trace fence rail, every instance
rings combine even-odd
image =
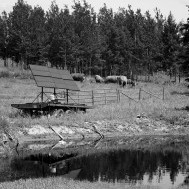
[[[100,105],[104,105],[106,104],[119,102],[119,91],[116,89],[96,89],[98,90],[94,90],[88,91],[90,90],[75,92],[70,92],[69,95],[69,102],[74,101],[78,103],[85,103],[87,105],[97,106]]]
[[[141,88],[139,88],[139,93],[135,89],[135,93],[129,95],[129,92],[127,95],[127,91],[122,90],[118,89],[97,89],[93,90],[73,91],[68,91],[68,93],[64,92],[56,93],[56,97],[60,102],[85,104],[89,106],[93,106],[104,105],[112,103],[117,103],[123,100],[128,99],[136,102],[137,103],[141,101],[139,100],[142,100],[153,97],[157,99],[164,100],[165,98],[165,91],[163,87],[162,94],[161,94],[154,94]],[[46,97],[48,101],[48,95],[51,92],[44,92],[44,97]],[[40,99],[40,94],[35,98]],[[138,93],[138,97],[136,96],[137,94]],[[161,95],[162,95],[162,99],[161,96]]]

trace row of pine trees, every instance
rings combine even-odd
[[[46,13],[40,6],[35,6],[34,8],[22,0],[18,0],[9,14],[4,11],[0,17],[0,55],[4,60],[4,66],[7,66],[7,58],[10,58],[23,68],[27,69],[29,64],[49,65],[62,69],[66,68],[73,72],[77,72],[91,75],[98,74],[102,76],[113,75],[126,75],[129,77],[139,74],[152,74],[158,70],[174,73],[179,70],[182,71],[188,69],[189,55],[189,19],[187,23],[176,23],[172,14],[165,18],[161,13],[159,9],[155,8],[155,15],[153,18],[148,10],[143,15],[140,9],[133,11],[132,7],[121,8],[116,12],[104,5],[97,14],[92,7],[85,1],[81,2],[74,2],[71,10],[66,6],[61,10],[54,0]]]

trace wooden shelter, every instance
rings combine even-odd
[[[20,109],[25,112],[31,114],[36,113],[40,111],[48,113],[58,109],[62,109],[64,111],[68,110],[72,110],[76,111],[79,110],[86,111],[86,109],[92,108],[92,106],[88,106],[84,104],[74,103],[69,103],[69,90],[74,91],[80,91],[80,90],[75,82],[72,77],[68,70],[60,70],[58,69],[35,65],[30,65],[30,68],[35,81],[38,87],[41,87],[41,91],[37,96],[32,103],[18,104],[11,104],[11,106],[15,108]],[[53,92],[45,92],[44,89],[47,88],[53,89]],[[61,93],[61,94],[56,91],[59,89],[64,89],[65,91]],[[48,93],[52,94],[48,96]],[[54,96],[51,99],[50,96]],[[35,101],[38,100],[38,102]],[[39,101],[40,98],[40,103]]]

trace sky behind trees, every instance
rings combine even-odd
[[[154,9],[157,7],[162,13],[165,17],[167,17],[171,11],[177,23],[181,21],[186,22],[187,19],[189,14],[186,5],[189,5],[189,4],[188,0],[94,0],[87,0],[87,3],[91,5],[97,13],[99,10],[99,8],[103,7],[104,2],[106,4],[108,8],[112,8],[116,13],[119,7],[124,8],[122,7],[127,8],[129,4],[130,5],[131,5],[133,10],[137,10],[137,8],[141,8],[142,12],[147,12],[145,11],[149,10],[153,17],[154,13]],[[42,7],[46,12],[50,7],[52,0],[26,0],[27,3],[33,7],[38,5]],[[4,11],[8,12],[12,11],[12,7],[14,6],[17,1],[18,0],[0,0],[1,5],[0,8],[0,12]],[[73,4],[74,6],[74,0],[56,0],[57,5],[61,8],[64,8],[64,5],[68,5],[69,9]]]

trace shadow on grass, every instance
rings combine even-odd
[[[185,106],[187,107],[177,108],[175,108],[175,110],[180,111],[189,111],[189,106]]]
[[[182,95],[189,96],[189,91],[181,92],[175,91],[170,92],[171,95]]]

